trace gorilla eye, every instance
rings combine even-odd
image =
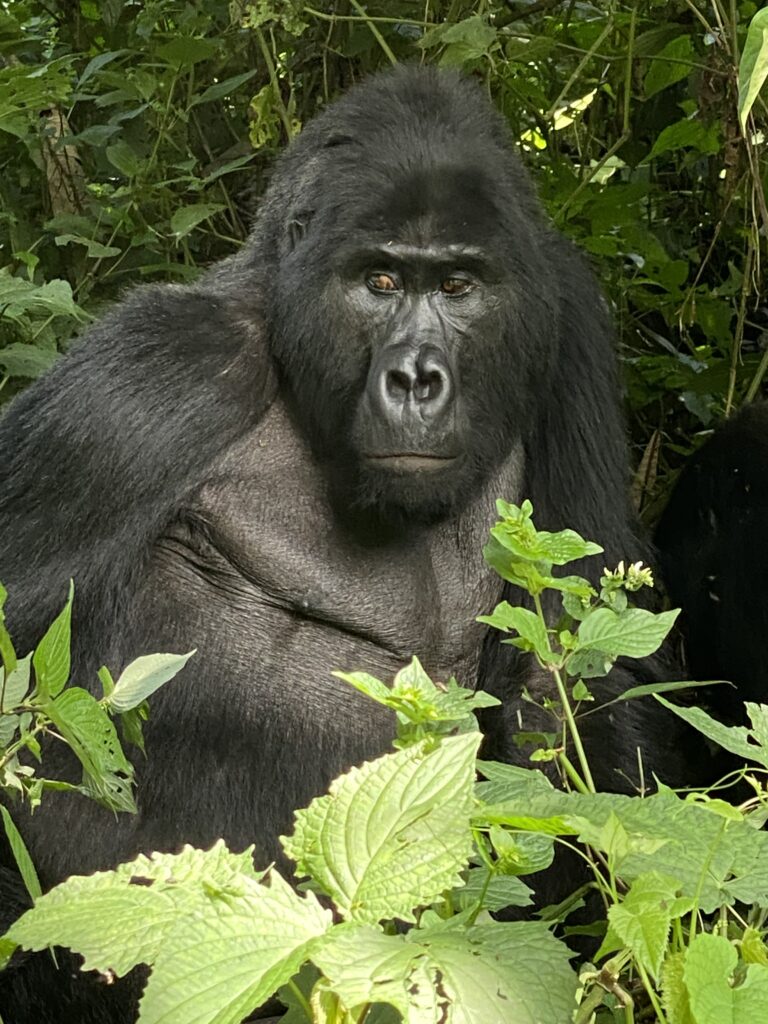
[[[463,296],[472,290],[473,286],[471,281],[462,277],[450,277],[443,280],[440,285],[440,291],[447,296],[454,297]]]
[[[366,283],[370,290],[377,293],[388,293],[400,290],[400,284],[397,278],[387,273],[376,273],[369,276]]]

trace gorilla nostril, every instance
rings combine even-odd
[[[414,397],[418,402],[434,401],[439,397],[443,389],[444,382],[442,374],[438,371],[433,371],[427,373],[421,374],[413,390]]]
[[[405,371],[398,369],[391,369],[386,374],[386,390],[389,397],[401,399],[406,396],[411,392],[413,383],[410,375]]]

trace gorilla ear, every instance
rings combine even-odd
[[[293,252],[306,235],[315,211],[309,210],[297,213],[290,219],[287,225],[288,247],[288,253]]]

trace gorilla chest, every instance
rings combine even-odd
[[[492,605],[500,589],[498,580],[484,565],[481,548],[494,515],[493,494],[487,492],[461,514],[432,527],[404,524],[396,529],[350,529],[335,512],[328,499],[325,478],[279,402],[275,404],[260,425],[231,449],[189,506],[188,514],[159,542],[158,553],[166,587],[181,583],[180,598],[188,585],[208,590],[207,614],[217,620],[216,631],[243,660],[291,677],[302,672],[309,688],[326,683],[331,669],[364,669],[390,675],[415,653],[439,679],[455,673],[467,686],[475,682],[483,631],[474,618]],[[497,481],[509,496],[510,479]]]

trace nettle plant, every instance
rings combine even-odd
[[[349,771],[295,817],[294,831],[281,842],[303,883],[298,893],[274,867],[256,872],[250,850],[233,854],[225,846],[140,857],[112,871],[71,878],[44,896],[0,938],[0,955],[61,944],[84,955],[84,968],[119,977],[140,963],[152,968],[139,1008],[141,1024],[236,1024],[276,992],[287,1007],[285,1024],[435,1024],[517,1024],[657,1021],[666,1024],[750,1024],[768,1018],[768,953],[761,934],[768,912],[768,835],[760,829],[768,806],[760,777],[768,768],[768,707],[748,704],[751,728],[726,729],[697,709],[671,708],[718,742],[758,766],[749,774],[755,796],[738,807],[702,794],[678,795],[666,788],[642,798],[595,792],[578,728],[580,706],[592,696],[584,680],[598,679],[620,655],[644,656],[660,645],[676,615],[631,607],[629,594],[652,581],[640,565],[604,573],[599,592],[579,576],[554,576],[553,568],[601,551],[571,531],[536,532],[531,507],[502,504],[486,557],[502,576],[531,593],[534,611],[501,603],[485,621],[515,635],[509,640],[533,654],[553,677],[550,708],[559,742],[543,746],[533,756],[559,762],[567,789],[556,789],[540,770],[476,760],[481,739],[473,712],[497,702],[491,696],[431,681],[415,658],[389,685],[361,672],[339,676],[395,713],[398,727],[394,752]],[[592,878],[568,904],[542,910],[540,920],[501,922],[492,913],[532,903],[524,877],[550,867],[558,843],[579,852]],[[587,887],[598,892],[606,912],[595,928],[602,942],[592,962],[573,970],[573,954],[551,929],[564,921]],[[545,620],[541,596],[546,589],[560,592],[566,618],[553,627]],[[614,699],[630,699],[650,688],[639,687]]]

